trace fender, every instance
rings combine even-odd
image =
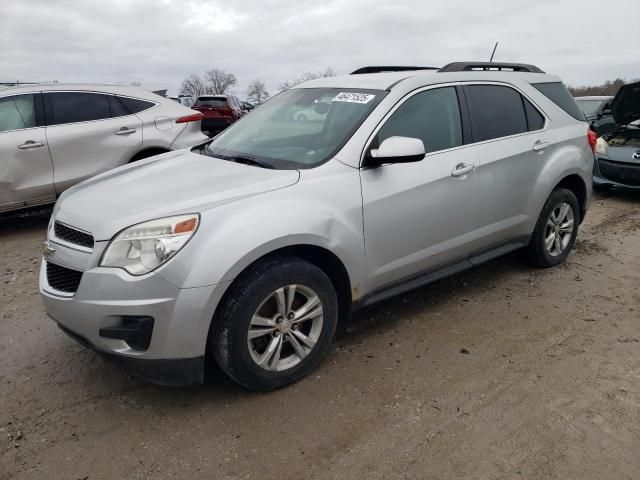
[[[340,259],[348,273],[355,291],[361,291],[365,275],[365,256],[359,171],[332,161],[340,173],[335,177],[334,194],[313,187],[315,174],[307,176],[294,185],[236,201],[202,213],[200,226],[187,246],[171,262],[171,268],[161,268],[156,272],[172,284],[181,288],[189,288],[217,284],[232,281],[246,268],[261,257],[281,248],[299,245],[310,245],[320,247],[330,251]]]

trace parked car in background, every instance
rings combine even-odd
[[[602,188],[617,187],[636,189],[640,189],[640,82],[623,85],[611,103],[611,112],[617,127],[615,131],[602,135],[597,141],[595,153],[594,174],[593,180],[594,186]]]
[[[592,129],[600,136],[615,130],[618,127],[611,113],[611,102],[614,96],[586,96],[575,98],[577,105],[584,114]]]
[[[96,85],[34,84],[3,89],[0,94],[0,213],[54,202],[57,196],[72,185],[104,171],[147,157],[172,150],[191,147],[207,140],[200,130],[201,114],[138,87]]]
[[[251,112],[255,107],[255,105],[245,101],[241,101],[241,107],[245,114]]]
[[[204,95],[198,97],[192,108],[202,113],[204,117],[202,121],[202,131],[210,135],[216,134],[228,127],[240,118],[246,113],[242,108],[241,101],[236,97],[232,95]]]
[[[196,100],[189,96],[185,95],[180,95],[176,97],[174,96],[166,97],[169,98],[175,101],[188,108],[191,108],[195,102],[195,101]]]
[[[312,372],[329,350],[339,317],[345,320],[352,311],[522,248],[534,264],[547,268],[564,262],[572,248],[590,199],[595,138],[562,80],[531,65],[463,62],[429,70],[357,74],[313,80],[282,92],[200,148],[166,154],[156,161],[127,166],[71,189],[61,196],[52,214],[40,277],[40,289],[47,312],[68,335],[124,364],[146,379],[165,384],[187,384],[203,380],[205,357],[216,361],[229,376],[250,389],[267,390],[286,385]],[[316,108],[325,112],[322,121],[299,122],[294,112]]]

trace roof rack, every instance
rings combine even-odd
[[[351,75],[364,74],[374,73],[389,72],[414,71],[415,70],[438,70],[438,67],[412,66],[367,66],[359,68],[351,73]]]
[[[528,64],[514,63],[482,62],[453,62],[439,69],[438,72],[451,72],[474,71],[507,71],[518,72],[541,73],[546,73],[536,66]]]

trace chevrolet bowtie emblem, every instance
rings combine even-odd
[[[49,258],[53,255],[56,250],[52,248],[48,240],[43,243],[42,249],[42,253],[45,258]]]

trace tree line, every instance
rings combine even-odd
[[[214,69],[207,70],[201,75],[193,73],[183,80],[180,89],[180,94],[190,96],[196,98],[202,95],[224,95],[229,93],[231,89],[238,84],[237,77],[233,74],[220,69],[212,68]],[[256,104],[260,104],[267,100],[270,95],[267,90],[265,82],[257,78],[249,82],[246,93],[246,97],[249,102]],[[280,84],[280,91],[288,89],[298,84],[315,79],[336,76],[335,72],[330,66],[324,70],[313,72],[305,72],[295,79],[289,80]]]
[[[614,81],[608,80],[599,85],[585,86],[581,86],[577,87],[571,86],[568,87],[573,96],[615,96],[618,91],[626,82],[620,78],[616,78]]]

